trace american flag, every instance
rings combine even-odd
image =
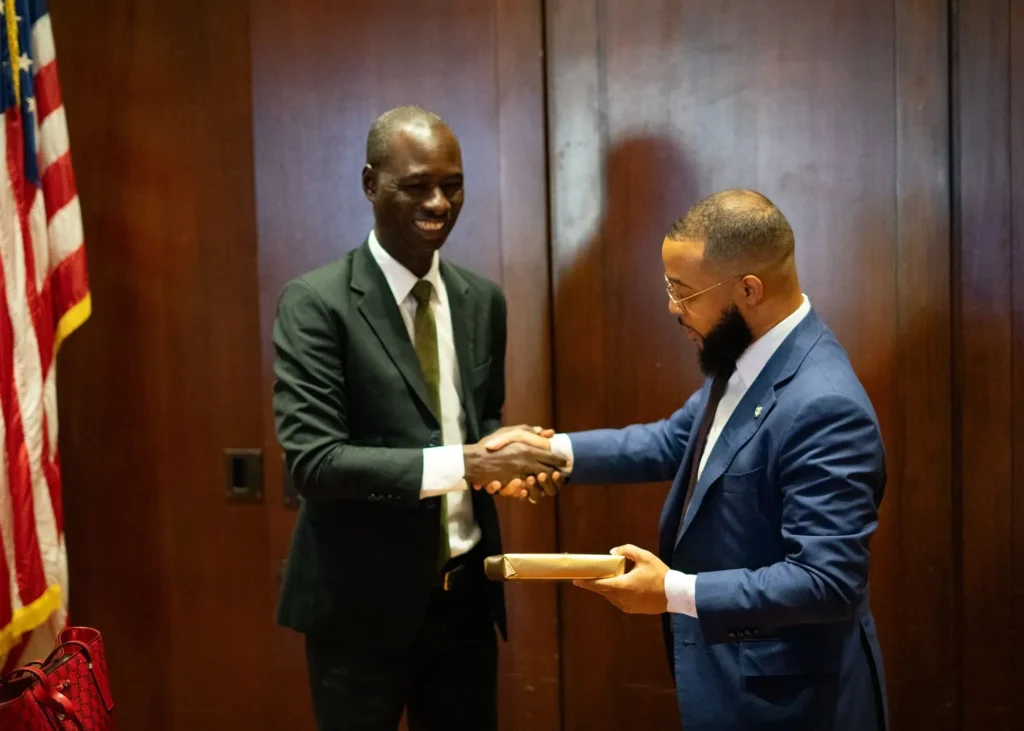
[[[55,362],[60,343],[89,316],[91,307],[83,240],[83,228],[69,150],[69,138],[59,84],[51,24],[45,0],[0,0],[0,96],[5,121],[0,127],[0,216],[0,442],[0,663],[11,666],[29,654],[45,653],[66,621],[67,569],[61,502],[61,473],[59,467]]]

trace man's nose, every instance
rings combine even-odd
[[[440,187],[434,187],[424,203],[424,208],[434,215],[439,217],[446,216],[451,207],[450,203]]]

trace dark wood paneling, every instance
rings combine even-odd
[[[443,115],[461,139],[467,182],[467,201],[444,255],[502,284],[509,298],[509,343],[506,421],[550,422],[550,328],[547,262],[541,3],[518,0],[438,0],[415,3],[416,25],[410,26],[409,2],[340,3],[322,0],[282,3],[254,0],[253,11],[254,127],[260,251],[261,326],[263,334],[264,394],[270,394],[272,351],[269,336],[279,290],[290,277],[331,260],[362,243],[372,224],[371,210],[359,187],[368,127],[379,113],[402,104],[421,104]],[[500,708],[503,729],[558,729],[558,689],[556,596],[552,587],[512,587],[508,593],[511,641],[501,647]],[[278,727],[305,728],[310,724],[300,637],[278,629],[273,648],[274,681],[285,691],[276,716]],[[505,544],[509,550],[554,550],[554,508],[549,504],[500,506]],[[270,566],[276,572],[287,550],[294,514],[280,506],[282,469],[267,398],[265,420],[269,486]]]
[[[891,714],[895,730],[922,727],[951,730],[958,728],[957,707],[958,673],[950,660],[955,657],[954,573],[956,563],[952,498],[952,411],[949,130],[949,78],[942,70],[948,65],[948,14],[945,0],[895,0],[896,46],[896,190],[897,384],[893,430],[887,435],[891,481],[885,508],[890,526],[895,526],[893,542],[877,549],[872,569],[886,576],[886,583],[875,582],[875,605],[889,610],[883,624]]]
[[[1015,659],[1013,681],[1014,718],[1024,718],[1024,665],[1020,660],[1024,655],[1024,629],[1020,625],[1019,617],[1024,616],[1024,6],[1019,2],[1011,3],[1009,25],[1011,34],[1010,77],[1010,146],[1012,186],[1011,208],[1013,249],[1012,253],[1013,269],[1013,334],[1012,366],[1013,416],[1012,442],[1013,466],[1012,480],[1014,525],[1012,530],[1013,582],[1010,632],[1013,639],[1013,651]]]
[[[1007,634],[1020,618],[1012,612],[1015,571],[1013,548],[1013,435],[1015,414],[1013,409],[1012,308],[1014,263],[1011,246],[1011,180],[1009,42],[1010,3],[1005,0],[980,0],[958,4],[958,95],[959,239],[958,263],[959,325],[954,355],[958,362],[960,488],[962,493],[963,592],[962,596],[963,678],[963,729],[1001,730],[1019,727],[1019,681],[1015,683],[1015,668],[1019,663]]]
[[[795,227],[804,290],[846,347],[877,409],[889,452],[891,477],[874,550],[872,592],[894,694],[896,728],[925,719],[949,729],[955,671],[941,662],[921,669],[921,653],[948,646],[952,635],[949,460],[948,151],[946,88],[942,76],[929,76],[945,56],[945,6],[939,2],[706,3],[666,2],[620,3],[568,0],[548,5],[557,423],[564,430],[660,419],[682,404],[699,382],[692,352],[669,315],[661,281],[660,242],[669,224],[700,196],[731,185],[756,187],[778,203]],[[566,728],[672,728],[679,722],[655,621],[622,616],[596,597],[568,591],[564,597],[563,644]],[[560,499],[560,550],[603,550],[626,540],[653,547],[665,485],[569,490]],[[915,603],[906,602],[907,586],[923,593]]]
[[[61,448],[71,572],[71,615],[74,621],[97,626],[105,634],[120,727],[144,729],[267,728],[270,606],[267,601],[266,524],[261,506],[232,506],[225,502],[223,448],[262,444],[256,251],[251,139],[247,3],[242,0],[165,4],[120,0],[105,3],[102,12],[81,3],[52,0],[51,9],[83,211],[94,304],[93,318],[69,340],[60,357]]]

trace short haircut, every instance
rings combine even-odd
[[[370,128],[367,139],[366,162],[371,165],[378,166],[387,156],[390,141],[393,135],[403,127],[407,125],[423,125],[428,127],[441,126],[447,126],[440,116],[428,110],[418,106],[402,106],[388,111],[379,116],[373,123]]]
[[[674,240],[702,241],[705,245],[703,263],[720,270],[729,270],[733,274],[755,273],[762,269],[779,263],[793,255],[795,248],[794,235],[789,223],[780,210],[764,195],[748,189],[728,189],[704,198],[690,208],[686,215],[675,222],[668,232],[668,237]]]

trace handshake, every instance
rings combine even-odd
[[[520,499],[528,498],[532,504],[545,495],[554,496],[564,482],[564,472],[569,465],[566,457],[552,453],[550,439],[554,434],[553,430],[524,425],[501,428],[476,444],[464,446],[465,479],[477,490],[483,489],[492,494]]]

